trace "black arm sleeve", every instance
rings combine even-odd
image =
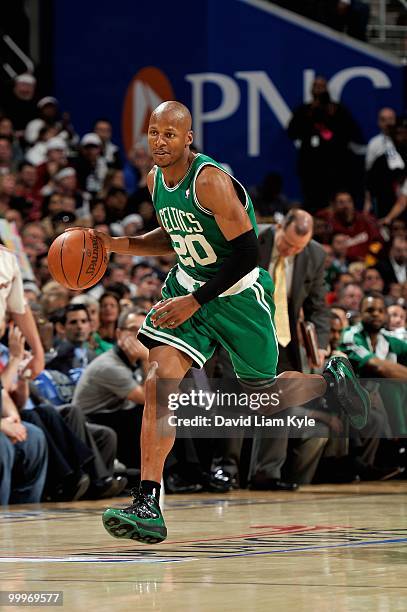
[[[231,287],[257,266],[259,253],[258,239],[253,228],[227,243],[234,249],[230,256],[225,259],[221,267],[215,275],[201,287],[192,293],[194,297],[200,305],[205,304],[218,296]]]

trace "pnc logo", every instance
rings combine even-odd
[[[126,151],[129,151],[134,144],[145,139],[147,134],[149,118],[152,111],[162,102],[168,100],[175,99],[173,88],[167,77],[162,71],[155,67],[151,66],[141,69],[133,78],[127,89],[123,107],[122,120],[122,139]]]

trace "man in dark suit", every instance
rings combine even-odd
[[[91,330],[90,325],[90,318],[85,305],[81,304],[71,304],[67,306],[61,321],[57,323],[57,331],[64,335],[65,339],[58,346],[56,350],[56,354],[47,364],[47,370],[57,370],[68,375],[70,370],[76,368],[84,369],[96,356],[93,350],[89,349],[88,342]]]
[[[388,293],[391,283],[402,283],[407,282],[407,240],[401,236],[395,236],[392,241],[388,256],[380,260],[375,267],[380,272],[381,276],[385,282],[384,293]]]
[[[323,367],[327,351],[330,327],[330,314],[325,302],[324,265],[325,253],[321,246],[312,239],[313,221],[310,214],[302,210],[293,210],[287,215],[282,224],[275,227],[264,225],[259,227],[260,258],[259,265],[269,271],[276,285],[275,299],[276,305],[275,321],[279,340],[279,350],[278,373],[286,371],[303,371],[297,327],[302,311],[305,320],[315,324],[318,343],[319,363],[313,366]],[[298,486],[294,483],[285,483],[280,480],[281,470],[286,458],[288,441],[288,430],[278,432],[280,437],[272,439],[260,437],[255,440],[253,449],[251,467],[251,489],[272,489],[293,490]],[[323,448],[322,440],[311,435],[302,439],[302,447],[299,452],[305,457],[315,457],[314,461],[303,463],[307,466],[303,474],[299,474],[301,483],[309,481]],[[278,287],[282,284],[275,275],[284,270],[284,288],[287,296],[280,298]],[[279,321],[285,308],[288,315],[287,328],[283,333],[279,327]]]
[[[312,239],[313,226],[312,217],[306,211],[298,210],[293,210],[286,217],[282,226],[260,225],[259,230],[260,258],[259,265],[269,271],[273,278],[275,265],[279,257],[284,257],[287,286],[288,309],[290,324],[291,340],[285,348],[280,347],[279,370],[284,371],[284,364],[290,370],[302,371],[297,330],[297,324],[302,308],[304,315],[304,320],[314,322],[316,329],[320,355],[320,367],[322,367],[329,339],[330,321],[329,311],[325,303],[324,263],[326,255],[321,245]]]

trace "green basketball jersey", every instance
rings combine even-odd
[[[178,184],[173,187],[167,187],[161,168],[156,167],[153,196],[154,207],[161,224],[170,236],[179,266],[188,274],[196,280],[205,281],[213,277],[220,267],[224,259],[231,255],[232,249],[219,228],[213,214],[202,206],[197,197],[195,187],[197,176],[204,166],[215,166],[230,176],[234,184],[235,189],[247,212],[257,235],[257,226],[252,202],[245,188],[233,177],[224,170],[221,165],[206,155],[198,154],[193,160],[188,172]]]

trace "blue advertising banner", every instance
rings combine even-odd
[[[396,61],[369,46],[333,32],[262,0],[179,0],[175,3],[159,0],[154,2],[123,0],[115,4],[108,0],[59,0],[55,4],[55,92],[63,108],[70,111],[75,126],[81,134],[90,130],[98,117],[107,117],[113,122],[114,138],[127,151],[135,142],[145,139],[148,117],[152,109],[165,99],[175,98],[185,103],[192,110],[196,145],[206,153],[231,166],[236,176],[249,186],[259,183],[267,172],[274,171],[283,174],[286,194],[298,198],[299,189],[296,177],[296,148],[285,132],[293,109],[308,98],[313,77],[322,74],[328,79],[331,95],[349,108],[360,126],[365,141],[377,132],[376,120],[378,108],[390,106],[401,112],[403,108],[405,69]]]

